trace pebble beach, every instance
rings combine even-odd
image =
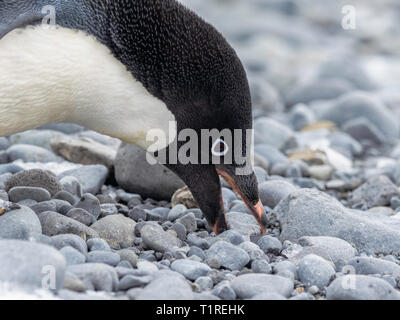
[[[222,192],[229,230],[217,236],[209,227],[201,211],[182,181],[162,165],[150,165],[142,149],[71,123],[54,124],[0,138],[0,299],[132,300],[400,300],[400,37],[400,3],[395,0],[332,1],[292,0],[182,0],[182,2],[212,24],[228,39],[245,66],[253,99],[254,162],[261,200],[267,213],[269,224],[263,236],[256,221],[238,195],[222,180]],[[355,21],[348,21],[345,16],[354,9]]]

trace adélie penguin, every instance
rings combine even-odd
[[[199,161],[185,162],[167,160],[166,166],[176,173],[188,186],[213,230],[218,234],[227,229],[219,175],[223,177],[242,198],[264,231],[267,224],[267,218],[259,197],[256,177],[253,171],[238,174],[238,169],[248,166],[249,157],[245,157],[245,163],[232,156],[228,157],[226,151],[241,147],[241,155],[249,154],[251,141],[245,135],[252,126],[250,92],[245,71],[235,52],[220,33],[194,13],[174,0],[0,0],[0,137],[53,122],[73,122],[147,149],[154,142],[149,142],[148,133],[155,128],[165,133],[167,138],[157,140],[155,151],[168,150],[183,129],[190,129],[199,134],[205,129],[231,132],[232,139],[221,137],[213,140],[207,150],[199,146],[198,160],[208,152],[210,162]],[[178,150],[186,141],[178,141]],[[177,124],[171,132],[171,123]],[[233,135],[238,130],[243,134]]]

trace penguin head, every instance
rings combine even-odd
[[[221,187],[220,176],[225,180],[244,202],[259,224],[263,233],[265,231],[267,220],[264,209],[259,197],[257,180],[252,167],[251,155],[252,137],[252,123],[251,100],[247,77],[240,61],[235,57],[230,61],[231,65],[226,72],[217,75],[208,90],[202,95],[201,99],[194,99],[186,105],[184,114],[176,113],[178,122],[178,131],[185,128],[193,128],[200,135],[199,150],[199,164],[181,164],[169,166],[187,184],[216,235],[227,229],[223,196]],[[204,139],[209,139],[209,143],[204,144],[210,149],[203,149],[200,145],[203,145]],[[203,163],[202,156],[208,153],[209,162]],[[204,131],[209,132],[214,131],[211,137],[205,137]]]

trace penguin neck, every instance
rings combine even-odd
[[[0,40],[0,136],[5,136],[13,133],[30,129],[52,122],[73,122],[94,130],[146,148],[150,143],[146,141],[146,135],[149,130],[155,128],[163,130],[168,138],[166,144],[176,137],[168,137],[169,121],[174,121],[174,115],[169,111],[164,102],[153,96],[132,75],[121,62],[114,58],[107,47],[83,32],[64,28],[38,25],[38,26],[14,30]],[[167,145],[159,145],[160,150]]]

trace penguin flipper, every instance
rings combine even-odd
[[[38,1],[33,0],[25,1],[5,0],[0,1],[0,39],[4,37],[8,33],[15,29],[24,27],[28,25],[32,25],[40,23],[47,13],[42,13],[42,8],[38,3]]]

